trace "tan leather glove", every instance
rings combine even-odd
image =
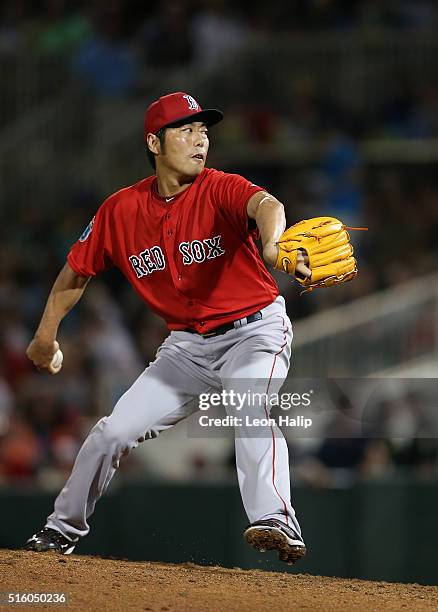
[[[299,222],[284,231],[278,242],[278,257],[274,268],[282,270],[291,275],[308,291],[321,287],[327,287],[352,280],[358,274],[357,263],[353,255],[353,249],[347,229],[364,230],[368,228],[350,228],[334,217],[318,217]],[[307,253],[309,260],[308,266],[312,273],[309,278],[305,278],[296,272],[297,253],[300,248]]]

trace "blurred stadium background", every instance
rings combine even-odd
[[[295,337],[291,377],[390,377],[401,381],[378,405],[382,419],[378,435],[359,440],[345,438],[345,423],[337,416],[317,438],[290,440],[294,500],[311,552],[297,570],[336,575],[438,583],[435,555],[438,538],[435,516],[438,499],[438,445],[422,415],[421,377],[435,378],[438,361],[438,37],[438,5],[432,0],[328,0],[251,2],[214,0],[171,0],[148,3],[137,0],[88,2],[4,0],[0,8],[0,428],[0,546],[17,546],[39,527],[68,474],[84,436],[99,417],[110,412],[115,401],[150,361],[167,333],[164,324],[148,311],[116,270],[92,282],[83,300],[63,323],[60,338],[65,357],[62,374],[54,378],[36,372],[24,356],[48,293],[70,247],[108,194],[149,174],[142,134],[143,111],[155,97],[178,89],[190,92],[205,105],[224,109],[227,119],[212,132],[209,165],[241,174],[262,185],[285,203],[289,223],[319,214],[336,215],[352,225],[369,227],[369,232],[354,235],[360,267],[358,279],[344,287],[302,295],[286,276],[277,277],[294,325]],[[78,551],[169,561],[217,562],[245,567],[278,568],[275,561],[259,564],[257,556],[240,544],[240,531],[245,522],[236,486],[232,439],[189,439],[184,424],[139,448],[124,461],[108,495],[99,504],[91,534]]]

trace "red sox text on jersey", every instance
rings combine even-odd
[[[213,169],[205,169],[185,191],[170,198],[161,197],[157,192],[155,176],[145,179],[110,196],[99,208],[92,224],[70,250],[67,260],[75,272],[84,276],[93,276],[114,265],[119,268],[143,300],[158,314],[164,318],[169,328],[174,330],[192,328],[204,333],[218,326],[256,311],[271,303],[279,293],[275,281],[266,269],[254,242],[255,232],[248,227],[247,204],[250,197],[262,189],[238,175],[224,173]]]
[[[184,265],[190,265],[193,263],[202,263],[207,259],[211,259],[225,254],[225,250],[220,247],[221,235],[201,240],[186,241],[179,244],[178,249],[183,257],[182,261]],[[138,279],[157,270],[162,270],[166,267],[164,254],[159,246],[155,246],[149,249],[146,249],[137,255],[128,256],[135,271]]]

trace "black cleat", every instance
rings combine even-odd
[[[75,548],[78,538],[73,541],[68,539],[58,531],[47,527],[44,527],[43,529],[35,534],[26,541],[25,549],[40,552],[54,551],[63,554],[71,554]]]
[[[274,519],[268,519],[255,522],[248,526],[244,532],[244,538],[248,544],[260,552],[264,552],[268,550],[277,550],[279,554],[279,559],[291,566],[306,555],[307,550],[302,538],[290,527],[281,521]]]

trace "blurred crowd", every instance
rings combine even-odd
[[[30,97],[37,101],[55,95],[71,76],[93,95],[111,98],[145,95],[159,80],[166,80],[169,75],[183,76],[195,72],[198,79],[207,79],[207,88],[213,92],[217,101],[239,115],[239,121],[248,123],[249,132],[241,129],[237,137],[263,141],[267,139],[304,139],[314,137],[324,124],[352,130],[359,134],[414,138],[438,136],[437,108],[438,94],[436,83],[421,81],[422,61],[413,60],[414,83],[409,76],[404,55],[384,73],[385,53],[375,56],[377,75],[386,80],[386,88],[373,87],[372,96],[376,101],[367,107],[362,104],[359,116],[347,99],[356,95],[354,81],[363,71],[360,60],[343,55],[334,73],[327,71],[324,90],[317,88],[306,70],[306,62],[312,57],[313,70],[328,70],[324,51],[314,56],[319,44],[305,47],[299,64],[291,68],[290,59],[264,52],[266,39],[273,36],[292,45],[307,35],[334,34],[333,42],[342,42],[345,36],[368,34],[372,39],[385,38],[388,32],[406,32],[406,36],[432,36],[438,23],[438,6],[431,0],[310,0],[306,2],[286,3],[281,0],[252,2],[249,11],[247,3],[227,0],[164,0],[154,3],[144,3],[139,0],[75,2],[64,0],[41,0],[37,2],[22,0],[5,0],[0,7],[0,69],[6,78],[13,75],[15,61],[28,63],[28,69],[24,71],[19,93],[25,91],[34,77],[29,61],[37,61],[40,75],[36,89]],[[333,99],[326,80],[334,82],[344,80],[344,105]],[[0,122],[5,122],[14,111],[3,99]],[[22,100],[15,111],[22,112],[30,101]],[[391,51],[399,52],[395,44]],[[346,80],[352,79],[351,89]]]
[[[245,1],[213,0],[164,0],[151,4],[136,0],[113,0],[106,2],[99,0],[34,0],[7,0],[1,4],[1,52],[6,53],[21,49],[50,54],[73,54],[85,41],[98,38],[134,43],[143,51],[146,61],[159,62],[163,65],[210,60],[215,54],[212,49],[226,48],[249,35],[253,31],[281,31],[290,33],[344,31],[387,28],[413,31],[424,30],[433,31],[438,21],[438,10],[434,0],[311,0],[307,2],[285,3],[280,0],[273,0],[268,5],[260,0],[256,0],[249,6]],[[209,58],[202,57],[205,45]]]
[[[438,87],[433,78],[422,82],[400,79],[399,86],[377,91],[372,107],[348,104],[324,89],[320,80],[300,71],[286,83],[281,64],[273,71],[270,58],[248,52],[255,37],[278,33],[298,37],[310,34],[385,31],[434,32],[438,21],[438,6],[430,0],[318,0],[296,3],[262,3],[226,2],[221,0],[165,1],[152,4],[138,1],[82,2],[9,0],[0,7],[0,69],[6,82],[16,85],[14,60],[29,56],[41,60],[35,105],[76,81],[92,98],[149,99],[151,83],[160,74],[195,76],[206,84],[210,100],[226,110],[226,120],[215,138],[224,162],[228,148],[245,142],[259,151],[283,143],[316,144],[317,155],[290,168],[272,161],[261,165],[246,159],[224,169],[240,173],[267,188],[286,204],[288,221],[324,214],[338,216],[351,226],[368,227],[368,232],[351,233],[361,268],[357,280],[343,287],[302,296],[286,276],[276,275],[292,321],[438,269],[438,180],[433,164],[371,163],[364,155],[362,144],[365,139],[432,139],[438,136]],[[143,306],[118,271],[111,271],[92,282],[83,299],[62,325],[60,340],[65,357],[62,373],[55,378],[35,371],[25,355],[49,291],[69,249],[104,198],[105,187],[78,180],[48,202],[37,191],[24,202],[14,202],[14,193],[3,190],[0,200],[0,484],[21,483],[58,488],[68,474],[84,436],[99,417],[110,412],[116,400],[150,361],[167,333],[164,324]],[[416,438],[417,424],[413,418],[401,437],[392,428],[370,437],[337,440],[332,430],[307,445],[298,440],[294,457],[300,478],[319,486],[329,486],[353,478],[383,477],[404,465],[423,478],[436,473],[436,441]],[[131,475],[151,473],[185,478],[232,472],[232,442],[188,444],[179,457],[177,439],[166,433],[159,444],[147,443],[123,463],[121,470]],[[0,135],[22,116],[22,106],[8,104],[8,95],[1,99]],[[415,414],[415,396],[405,397],[406,411]],[[226,77],[223,66],[231,61],[234,68]],[[44,69],[60,78],[44,80]],[[343,432],[342,419],[333,426]]]

